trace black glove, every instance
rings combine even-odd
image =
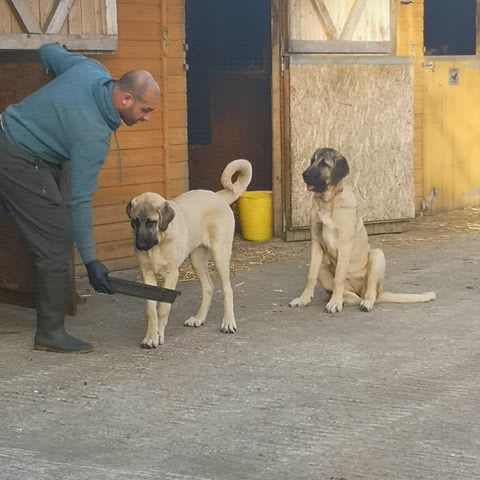
[[[107,276],[109,271],[104,264],[99,261],[95,259],[85,265],[88,275],[89,281],[91,285],[96,291],[100,293],[104,293],[113,294],[114,291],[109,282]]]

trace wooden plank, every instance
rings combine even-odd
[[[39,9],[39,23],[43,32],[44,30],[45,32],[47,23],[54,13],[54,8],[56,4],[57,0],[45,0],[40,2]]]
[[[106,8],[103,0],[95,0],[95,8],[96,16],[95,25],[95,34],[100,35],[106,33],[108,33],[106,17]]]
[[[58,0],[56,5],[51,12],[51,16],[47,22],[45,29],[45,33],[50,34],[54,34],[59,33],[62,27],[75,0]],[[87,33],[95,33],[94,31]]]
[[[169,160],[172,162],[188,162],[188,148],[187,144],[183,144],[185,145],[177,145],[171,146],[170,151]]]
[[[320,20],[325,30],[326,35],[328,39],[336,39],[339,35],[328,10],[325,5],[323,0],[312,0],[318,14]]]
[[[132,238],[132,231],[129,220],[124,209],[123,216],[123,221],[115,223],[100,225],[95,226],[93,237],[94,237],[94,241],[97,247],[102,244],[106,244],[110,245],[115,244],[120,241],[121,242],[128,241],[131,247],[133,247]],[[112,239],[116,239],[113,242]]]
[[[159,58],[161,54],[161,50],[162,46],[160,41],[147,41],[125,40],[120,37],[119,42],[119,49],[124,59],[131,58],[141,59],[144,58],[153,58],[151,59]]]
[[[187,104],[187,99],[185,94],[183,93],[173,93],[169,95],[169,104],[168,106],[170,110],[185,110],[186,112]]]
[[[171,126],[169,130],[168,141],[169,145],[173,145],[184,144],[187,142],[187,131],[185,127],[173,127]]]
[[[109,224],[123,222],[127,219],[126,212],[126,206],[122,204],[116,204],[114,205],[109,205],[97,206],[93,208],[94,223],[95,227],[98,225]]]
[[[339,39],[346,40],[351,40],[354,32],[356,28],[364,10],[367,0],[355,0],[350,10],[345,23],[340,34]]]
[[[158,130],[153,132],[149,131],[144,131],[133,129],[120,129],[117,134],[119,143],[122,150],[141,148],[149,148],[156,147],[158,148],[163,146],[163,130]]]
[[[170,93],[184,93],[187,91],[186,76],[184,75],[169,75],[167,81],[168,89]]]
[[[9,33],[13,31],[12,28],[13,15],[12,10],[10,6],[7,2],[7,0],[0,0],[0,32],[5,33]]]
[[[37,50],[44,44],[57,42],[63,45],[66,45],[69,50],[76,51],[81,51],[85,52],[90,50],[95,52],[102,51],[115,51],[117,46],[117,37],[113,36],[98,36],[76,35],[58,35],[36,34],[0,34],[0,50]]]
[[[82,12],[81,18],[82,20],[82,34],[91,34],[91,35],[95,34],[96,28],[95,0],[76,0],[81,2],[82,6],[81,10]]]
[[[67,18],[68,28],[68,35],[79,35],[83,34],[82,29],[82,21],[81,17],[82,13],[81,8],[81,1],[77,1],[72,4],[69,14]]]
[[[390,53],[391,43],[387,41],[346,41],[342,40],[316,41],[306,41],[289,39],[288,44],[288,49],[290,53]]]
[[[163,148],[153,147],[155,148],[148,148],[125,150],[121,150],[122,167],[126,168],[138,166],[155,165],[162,164],[164,160],[164,153]],[[113,148],[109,153],[106,161],[101,170],[110,169],[118,170],[118,161],[116,152]]]
[[[122,182],[119,181],[117,171],[116,169],[102,169],[99,174],[98,179],[99,186],[104,187],[109,187],[119,185],[135,185],[148,183],[155,179],[159,181],[163,180],[163,170],[164,162],[154,165],[127,167],[123,167],[123,178]]]
[[[95,57],[106,66],[113,76],[119,77],[129,70],[136,69],[146,69],[155,76],[161,76],[162,72],[161,61],[158,59],[139,59],[133,58],[129,59],[125,59],[119,56],[117,57],[106,57]]]
[[[117,23],[119,19],[118,17],[117,6],[116,0],[105,0],[105,16],[106,20],[107,34],[112,35],[118,35],[118,28]]]
[[[286,30],[285,9],[284,3],[280,0],[272,0],[271,5],[271,97],[272,112],[271,114],[272,128],[272,189],[273,211],[273,236],[280,237],[283,233],[283,213],[282,182],[283,175],[282,138],[282,118],[283,113],[282,108],[282,81],[283,81],[281,68],[282,56],[282,35],[284,30]]]
[[[132,40],[155,41],[161,41],[161,32],[158,23],[152,22],[146,22],[140,23],[133,21],[121,21],[118,26],[119,32],[119,36],[121,40]]]
[[[118,17],[118,22],[128,21],[133,22],[154,22],[160,25],[161,21],[160,4],[138,7],[134,2],[130,2],[126,4],[121,4],[119,9],[117,13]],[[116,0],[108,0],[113,3]]]
[[[8,0],[15,11],[23,25],[27,33],[42,33],[39,23],[33,14],[31,9],[25,0]]]
[[[169,118],[169,123],[171,127],[182,127],[184,130],[187,126],[187,115],[185,111],[183,110],[171,110],[168,112]],[[185,138],[185,142],[186,144],[186,140]]]
[[[145,191],[149,191],[156,192],[160,194],[164,191],[164,181],[159,182],[150,182],[147,184],[138,185],[118,186],[99,188],[93,198],[92,206],[122,204],[126,207],[131,198]]]

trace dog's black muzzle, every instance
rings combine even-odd
[[[327,189],[327,182],[321,176],[320,172],[316,168],[308,167],[302,174],[303,179],[309,191],[313,191],[321,193]]]
[[[143,236],[139,236],[137,231],[137,233],[135,239],[135,248],[140,251],[147,251],[149,250],[158,244],[158,240],[156,237],[149,235],[147,237]]]

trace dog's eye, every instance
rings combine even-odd
[[[132,219],[130,223],[132,228],[136,228],[138,224],[138,219]]]
[[[147,219],[145,224],[147,228],[151,228],[156,227],[156,226],[158,222],[155,220],[153,220]]]

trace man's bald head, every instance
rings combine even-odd
[[[160,88],[157,82],[151,73],[145,70],[133,70],[126,73],[118,80],[115,83],[113,91],[113,102],[123,121],[129,126],[141,121],[148,121],[150,113],[158,107],[161,97]]]
[[[132,70],[123,75],[118,82],[118,84],[122,92],[126,92],[131,93],[136,100],[144,100],[147,95],[160,95],[160,89],[155,79],[151,73],[145,70]]]

